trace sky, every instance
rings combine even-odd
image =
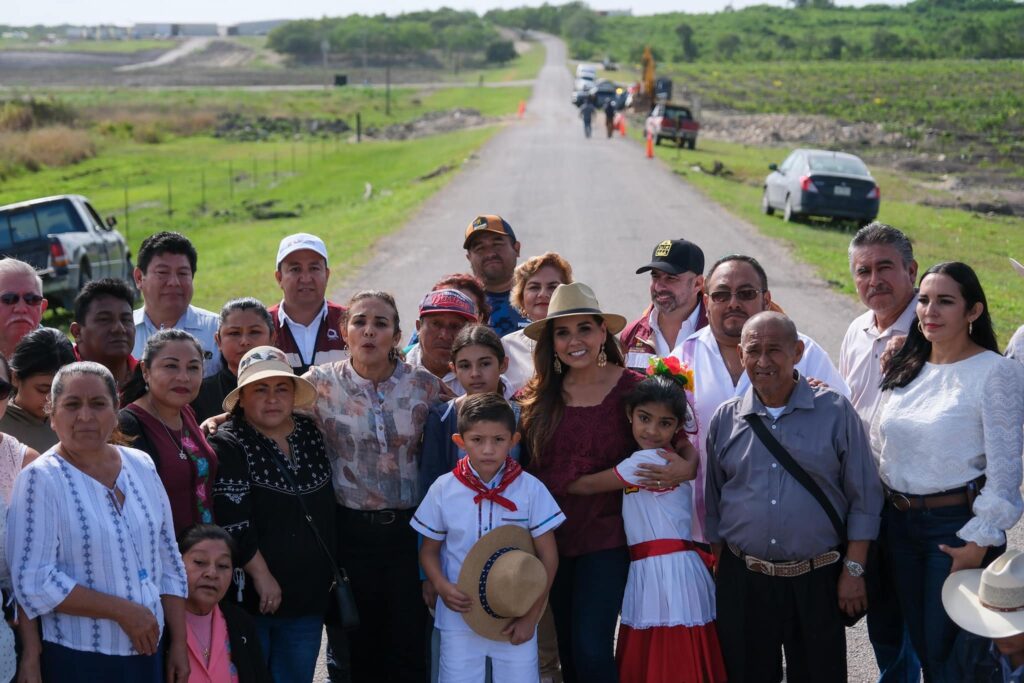
[[[491,8],[542,4],[536,0],[385,0],[365,2],[329,0],[293,0],[283,3],[279,0],[177,0],[171,3],[146,0],[0,0],[0,24],[22,26],[40,24],[48,25],[71,24],[94,25],[104,23],[123,25],[144,22],[188,23],[193,22],[228,24],[245,21],[285,18],[315,18],[323,16],[340,16],[356,13],[397,13],[446,6],[483,12]],[[730,4],[730,0],[592,0],[588,3],[595,9],[631,9],[635,15],[674,11],[682,11],[698,13],[719,11]],[[755,4],[786,5],[785,0],[732,0],[733,7],[739,8]],[[879,0],[836,0],[840,6],[858,6],[873,3]],[[561,0],[552,0],[553,4],[561,4]]]

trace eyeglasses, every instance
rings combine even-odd
[[[12,306],[23,300],[27,305],[32,306],[38,305],[43,301],[44,297],[35,293],[26,293],[20,294],[16,292],[5,292],[0,295],[0,302],[5,305]]]
[[[8,399],[13,392],[13,385],[6,381],[0,379],[0,401],[4,401]]]
[[[709,298],[716,303],[728,303],[734,297],[739,301],[752,301],[760,294],[764,293],[766,290],[747,288],[734,291],[724,290],[717,290],[709,293]]]

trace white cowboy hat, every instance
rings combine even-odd
[[[962,570],[949,575],[942,588],[942,602],[949,617],[964,630],[991,639],[1008,637],[1024,633],[1024,554],[1019,550],[1009,550],[984,569]]]
[[[275,347],[269,346],[260,346],[249,350],[239,362],[237,387],[228,394],[222,402],[224,411],[231,412],[237,404],[242,387],[255,382],[274,377],[287,377],[294,380],[295,388],[294,408],[309,408],[317,398],[316,390],[310,382],[296,375],[283,352]]]
[[[603,319],[608,331],[614,335],[621,331],[627,323],[626,319],[621,315],[603,312],[593,290],[588,286],[580,282],[575,282],[568,284],[561,284],[555,290],[550,300],[547,315],[544,319],[533,322],[524,328],[524,336],[534,340],[538,340],[549,321],[557,318],[583,314],[599,316]]]
[[[486,638],[498,641],[507,641],[508,637],[501,634],[511,621],[526,614],[543,593],[547,583],[547,573],[542,563],[536,556],[532,538],[528,530],[515,524],[497,527],[479,539],[470,550],[462,565],[456,586],[472,600],[470,611],[461,614],[473,631]]]

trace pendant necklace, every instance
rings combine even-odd
[[[149,404],[152,409],[152,413],[157,419],[163,427],[173,445],[178,446],[178,456],[182,461],[187,460],[187,456],[184,447],[184,441],[186,433],[184,423],[182,420],[181,439],[175,439],[171,430],[156,410],[151,398],[149,398]]]

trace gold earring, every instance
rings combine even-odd
[[[922,321],[918,321],[917,327],[919,331],[922,335],[924,334],[923,330],[923,326],[921,322]]]
[[[597,366],[602,368],[607,365],[607,355],[604,349],[602,348],[597,357]]]
[[[562,374],[562,366],[559,359],[557,357],[554,360],[553,367],[555,374]]]
[[[973,334],[973,321],[971,321],[970,320],[968,329],[969,333],[969,336]]]

